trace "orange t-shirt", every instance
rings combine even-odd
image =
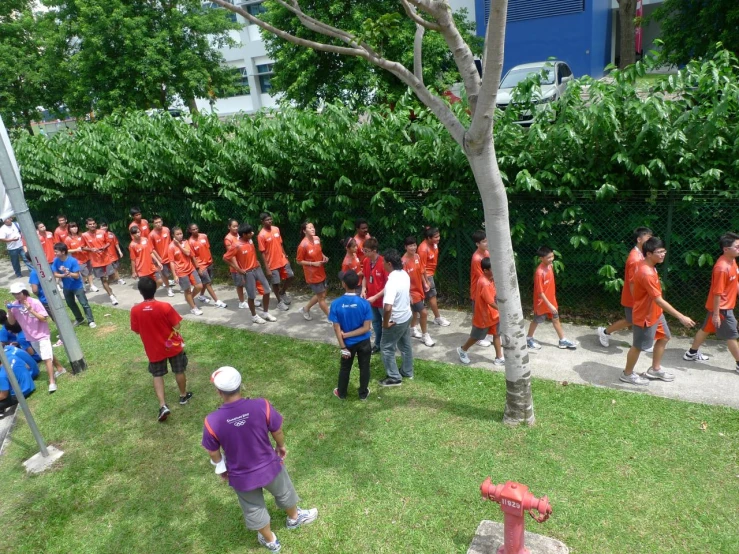
[[[53,234],[55,244],[56,243],[65,243],[66,238],[69,236],[68,226],[66,230],[58,226],[55,230]]]
[[[129,224],[129,232],[132,226],[137,225],[141,233],[141,238],[145,238],[149,237],[150,233],[150,229],[147,220],[142,219],[140,223],[133,221]]]
[[[357,256],[359,259],[360,263],[363,263],[365,256],[363,249],[363,245],[365,241],[369,238],[371,238],[369,233],[362,238],[357,234],[353,237],[357,245]]]
[[[663,311],[654,300],[662,295],[662,291],[658,274],[655,268],[649,266],[646,262],[642,262],[637,268],[633,278],[634,288],[633,296],[634,302],[632,316],[633,324],[642,327],[649,327],[655,324],[662,315]]]
[[[303,238],[298,248],[297,255],[297,260],[300,262],[306,261],[313,262],[323,262],[323,254],[319,236],[315,236],[313,243],[309,242],[307,237]],[[312,266],[302,265],[307,284],[316,284],[324,282],[326,279],[325,265],[321,264],[317,266]]]
[[[155,229],[150,232],[148,237],[152,244],[154,249],[161,258],[163,263],[167,264],[171,261],[170,254],[171,234],[169,228],[163,226],[160,231]]]
[[[739,269],[735,260],[728,260],[721,255],[715,264],[712,273],[711,286],[706,304],[706,309],[712,312],[713,308],[714,296],[719,295],[720,297],[719,309],[724,310],[733,310],[736,304],[737,294],[738,290],[737,285],[737,278]]]
[[[288,260],[284,252],[282,238],[278,227],[272,226],[269,230],[262,228],[258,235],[257,239],[259,250],[263,253],[268,270],[270,271],[287,266]]]
[[[114,233],[108,231],[108,239],[110,243],[108,247],[104,252],[105,256],[105,260],[106,266],[119,260],[118,252],[116,247],[118,244],[118,240]]]
[[[188,243],[193,254],[197,259],[200,269],[204,269],[213,264],[213,260],[208,237],[202,233],[198,233],[197,239],[191,237],[188,239]]]
[[[497,324],[500,319],[499,311],[489,305],[495,302],[497,292],[494,282],[490,280],[483,274],[478,280],[476,284],[475,299],[475,306],[472,323],[474,327],[483,328],[488,328]]]
[[[107,265],[106,258],[106,249],[109,243],[109,239],[106,232],[98,229],[93,232],[89,231],[89,230],[82,235],[86,247],[95,249],[102,248],[103,250],[99,252],[89,252],[91,262],[93,267],[104,267]]]
[[[52,233],[46,230],[43,234],[37,231],[38,236],[43,250],[48,263],[52,263],[55,257],[54,252],[54,238]]]
[[[140,277],[153,275],[156,270],[152,258],[153,247],[150,241],[143,237],[140,242],[132,240],[129,246],[129,252],[133,267],[135,268],[136,274]]]
[[[84,246],[84,240],[79,234],[74,236],[68,235],[64,242],[67,246],[70,251],[78,249]],[[89,253],[85,251],[78,251],[70,254],[81,264],[86,264],[89,259]]]
[[[626,261],[624,276],[624,283],[621,296],[621,305],[625,307],[633,307],[634,303],[630,288],[630,284],[633,280],[634,275],[639,265],[644,259],[643,253],[635,246],[631,251]]]
[[[470,298],[474,300],[476,285],[479,278],[484,275],[481,266],[481,262],[485,257],[489,257],[489,251],[485,250],[484,254],[480,254],[477,250],[473,253],[471,260],[470,273]]]
[[[187,254],[178,246],[173,241],[168,248],[168,256],[171,262],[173,262],[175,267],[175,273],[177,278],[188,276],[196,269],[191,257]]]
[[[225,251],[228,252],[234,245],[238,243],[239,239],[238,235],[235,235],[229,232],[224,238]],[[236,272],[229,264],[229,269],[231,273],[236,273]]]
[[[427,276],[434,276],[438,262],[438,245],[434,244],[429,244],[427,240],[423,240],[418,247],[417,252],[421,259],[423,265],[424,265]]]
[[[424,300],[425,294],[423,286],[423,277],[425,270],[419,255],[415,254],[412,260],[408,258],[406,253],[402,258],[403,268],[410,277],[410,290],[411,302],[415,304]]]
[[[552,305],[557,309],[555,278],[553,268],[553,266],[548,266],[542,263],[536,269],[534,277],[534,311],[535,315],[551,314],[550,310],[548,306],[540,296],[542,292]]]
[[[248,271],[258,267],[258,263],[256,255],[256,250],[251,238],[247,243],[240,239],[223,255],[223,260],[227,262],[232,259],[235,259],[239,268],[244,271]],[[233,269],[232,267],[232,272],[237,273]]]

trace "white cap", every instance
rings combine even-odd
[[[240,388],[241,382],[241,376],[238,370],[230,366],[224,366],[214,371],[211,376],[211,380],[217,389],[223,392],[235,392]]]
[[[11,284],[10,289],[10,293],[13,294],[17,294],[22,292],[25,290],[27,291],[29,287],[24,283],[22,282],[16,282]]]

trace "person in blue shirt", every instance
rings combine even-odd
[[[68,248],[66,244],[57,242],[54,246],[55,258],[51,265],[52,271],[55,277],[61,280],[65,300],[75,317],[75,326],[83,324],[85,320],[81,313],[76,301],[81,305],[85,313],[90,328],[95,328],[96,326],[91,308],[85,294],[84,285],[80,272],[80,266],[78,261],[73,257],[68,255]]]
[[[31,285],[31,290],[37,297],[53,320],[53,316],[51,311],[46,297],[42,287],[40,281],[37,271],[35,269],[31,269],[29,279],[29,285]]]
[[[18,348],[9,345],[4,349],[10,365],[18,383],[22,393],[25,398],[29,396],[35,391],[34,376],[34,371],[37,378],[39,372],[38,366],[28,354]],[[0,366],[0,415],[9,407],[16,405],[18,401],[12,388],[4,366]]]
[[[342,400],[346,398],[350,374],[355,356],[358,357],[360,375],[359,396],[360,400],[366,400],[370,393],[369,389],[371,349],[370,330],[373,317],[370,303],[356,294],[359,278],[355,270],[349,270],[338,274],[346,293],[331,303],[328,320],[333,326],[341,351],[340,367],[338,381],[338,387],[334,389],[333,394]]]
[[[7,322],[7,314],[5,310],[0,309],[0,343],[3,347],[9,345],[16,346],[27,353],[37,362],[41,361],[40,355],[36,353],[29,341],[27,340],[21,327],[17,322],[12,325]]]

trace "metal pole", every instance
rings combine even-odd
[[[86,363],[79,343],[70,319],[60,297],[53,274],[47,261],[38,237],[33,220],[24,197],[20,184],[20,176],[8,135],[1,117],[0,118],[0,183],[4,186],[6,194],[11,203],[14,212],[26,241],[27,247],[58,329],[70,362],[72,373],[77,374],[87,368]]]
[[[47,448],[33,417],[17,380],[5,352],[4,348],[0,347],[0,362],[5,369],[10,383],[20,406],[25,416],[27,422],[38,445],[42,456],[47,458],[49,454]]]

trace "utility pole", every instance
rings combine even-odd
[[[33,219],[29,211],[21,186],[20,174],[4,123],[0,116],[0,182],[11,204],[22,233],[25,238],[29,253],[58,329],[70,362],[72,373],[76,375],[86,369],[87,365],[73,327],[56,285],[55,279],[48,263],[37,234]]]

